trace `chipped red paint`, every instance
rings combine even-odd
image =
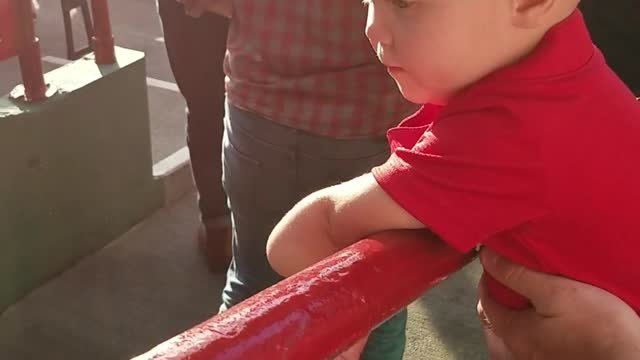
[[[473,254],[460,254],[424,232],[404,231],[386,233],[359,242],[302,272],[289,278],[219,315],[156,347],[135,360],[209,360],[292,359],[321,360],[335,354],[366,334],[370,329],[413,301],[430,288],[472,260]]]
[[[94,35],[92,40],[96,63],[99,64],[111,64],[116,63],[114,43],[110,22],[108,6],[107,0],[92,0],[91,3],[94,26]]]

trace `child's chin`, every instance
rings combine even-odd
[[[425,104],[442,105],[446,105],[448,101],[448,97],[442,94],[435,91],[429,91],[423,88],[403,87],[399,85],[400,92],[407,101],[417,104],[421,105]]]
[[[433,97],[423,91],[416,91],[408,87],[404,87],[399,84],[399,88],[402,95],[406,100],[412,103],[416,104],[420,104],[420,105],[433,102],[432,99]]]

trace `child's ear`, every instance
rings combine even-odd
[[[557,1],[555,0],[512,0],[512,22],[514,26],[522,28],[534,28],[546,23],[548,19],[547,18]]]

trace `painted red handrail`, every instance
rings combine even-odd
[[[8,0],[0,0],[0,61],[10,58],[17,55],[17,51],[15,41],[15,13],[12,7],[12,3]]]
[[[24,101],[31,102],[45,99],[47,95],[47,88],[44,78],[39,41],[35,34],[34,21],[34,11],[32,2],[27,0],[0,0],[0,61],[18,55],[24,89]],[[110,24],[107,0],[91,0],[95,32],[92,41],[97,64],[111,64],[116,62],[114,42]],[[17,96],[22,96],[21,92],[17,92]]]
[[[47,88],[45,84],[39,43],[39,39],[35,36],[34,19],[34,9],[31,1],[19,0],[10,0],[10,7],[15,16],[14,29],[14,42],[19,61],[24,88],[24,92],[25,100],[29,102],[43,100],[46,96],[46,92]]]
[[[363,336],[371,329],[416,299],[426,291],[471,261],[475,254],[461,254],[424,232],[404,231],[385,233],[359,242],[264,291],[221,314],[159,345],[135,360],[218,360],[285,359],[323,360],[338,353]]]
[[[91,3],[94,26],[94,35],[92,40],[96,63],[99,64],[113,64],[116,60],[115,55],[114,40],[110,23],[109,13],[107,0],[92,0]]]

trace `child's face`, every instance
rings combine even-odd
[[[502,58],[508,53],[507,44],[513,43],[509,35],[513,32],[509,0],[364,0],[368,7],[367,35],[380,60],[388,67],[390,75],[395,79],[404,97],[415,103],[446,103],[451,96],[503,65]]]

